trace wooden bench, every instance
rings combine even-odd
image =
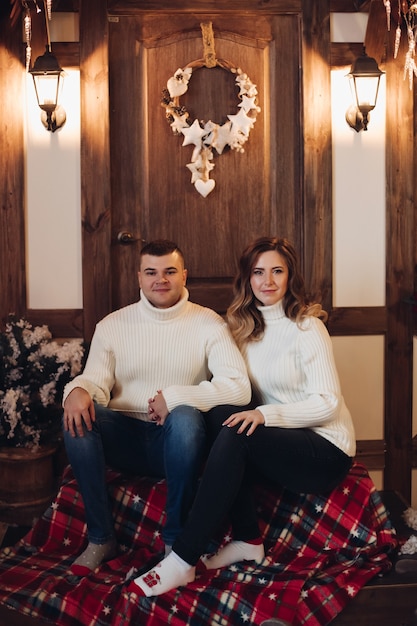
[[[355,599],[333,620],[332,625],[337,626],[417,626],[417,562],[416,564],[416,572],[407,574],[397,574],[394,569],[382,577],[373,580],[360,590]],[[390,514],[390,518],[400,538],[408,538],[413,532],[404,522],[402,514],[408,505],[397,493],[390,491],[382,491],[380,496]]]

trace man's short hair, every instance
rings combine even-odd
[[[146,243],[142,248],[140,254],[141,259],[143,255],[160,256],[164,256],[172,253],[176,251],[181,258],[184,264],[184,256],[181,250],[175,242],[169,240],[163,239],[159,239]]]

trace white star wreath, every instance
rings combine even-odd
[[[209,178],[209,172],[214,168],[213,157],[213,148],[220,156],[226,147],[241,152],[245,152],[243,146],[249,138],[249,134],[255,123],[257,114],[261,110],[257,103],[256,97],[258,93],[256,86],[240,68],[236,68],[226,61],[217,60],[216,65],[237,75],[235,81],[239,87],[239,112],[233,115],[227,115],[228,121],[221,125],[210,121],[206,122],[196,119],[191,123],[189,114],[185,107],[180,105],[179,98],[186,93],[193,69],[202,67],[205,63],[200,60],[186,65],[183,69],[179,68],[167,82],[167,88],[163,90],[162,106],[166,109],[166,116],[175,135],[184,135],[182,146],[194,145],[191,161],[186,167],[191,171],[191,182],[202,196],[206,197],[215,187],[215,181]]]

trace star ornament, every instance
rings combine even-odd
[[[186,165],[186,166],[191,172],[192,176],[191,177],[191,181],[193,185],[197,180],[204,178],[203,177],[203,175],[200,169],[200,167],[197,162],[192,162]]]
[[[222,154],[225,147],[229,145],[230,147],[231,139],[231,122],[229,121],[221,126],[217,124],[212,124],[210,132],[204,140],[204,145],[209,145],[215,149],[218,154]]]
[[[192,144],[198,147],[201,146],[201,140],[204,135],[206,131],[201,127],[197,119],[195,119],[193,123],[190,127],[182,128],[181,131],[184,136],[184,140],[181,146],[185,146],[191,144]]]
[[[232,125],[235,131],[241,131],[247,138],[254,124],[254,119],[248,116],[244,109],[240,109],[239,113],[235,115],[227,115],[228,119],[232,122]]]
[[[191,162],[185,166],[190,170],[192,174],[191,181],[193,184],[199,179],[208,180],[208,173],[216,166],[210,162],[211,156],[204,156],[204,153],[199,155],[195,162]]]
[[[227,61],[223,60],[217,60],[215,65],[236,75],[235,82],[239,89],[238,113],[227,115],[228,121],[221,125],[214,123],[210,120],[206,123],[196,118],[190,126],[190,116],[185,107],[180,105],[179,99],[188,89],[188,84],[194,70],[205,66],[204,61],[200,60],[186,65],[184,69],[179,68],[167,82],[167,88],[163,90],[161,103],[166,111],[166,117],[174,134],[184,136],[182,146],[190,145],[194,146],[190,162],[186,166],[191,173],[191,181],[198,193],[204,198],[213,191],[216,182],[208,177],[210,172],[214,167],[213,158],[213,150],[221,156],[226,148],[240,152],[244,152],[243,145],[247,142],[250,132],[256,121],[256,116],[261,110],[257,103],[256,98],[258,92],[256,86],[244,72]]]
[[[256,98],[255,96],[254,96],[250,98],[245,95],[242,97],[242,101],[238,104],[238,107],[242,108],[245,112],[249,112],[251,110],[256,110],[258,113],[259,108],[255,102]]]

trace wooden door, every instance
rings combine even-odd
[[[224,313],[231,296],[231,285],[240,251],[257,235],[278,235],[288,237],[301,252],[305,241],[304,136],[302,127],[303,111],[303,78],[300,72],[303,36],[300,12],[267,14],[254,10],[250,14],[224,11],[216,2],[217,11],[208,13],[166,12],[172,3],[158,3],[167,7],[165,11],[131,11],[129,15],[112,15],[109,21],[110,142],[112,227],[111,240],[112,291],[111,308],[115,309],[137,299],[138,252],[143,242],[158,238],[174,239],[184,251],[189,275],[188,284],[192,299]],[[215,188],[206,198],[200,195],[191,182],[190,163],[194,145],[182,146],[183,135],[174,135],[161,104],[162,91],[176,70],[205,57],[201,24],[210,24],[213,33],[215,57],[243,70],[257,86],[257,102],[260,108],[243,153],[230,149],[214,157],[210,178],[215,181]],[[239,97],[234,74],[220,67],[208,68],[204,66],[193,71],[186,93],[180,99],[193,120],[210,120],[222,124],[239,111]],[[321,250],[321,242],[314,244]]]

